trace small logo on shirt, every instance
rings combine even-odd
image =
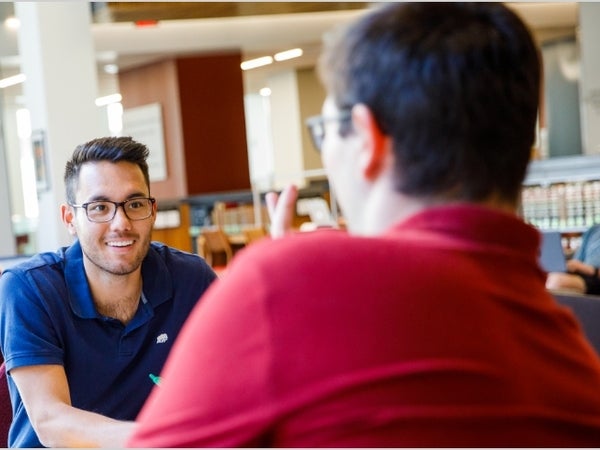
[[[161,333],[163,334],[158,335],[156,339],[156,343],[159,344],[166,343],[168,340],[168,335],[165,333]]]

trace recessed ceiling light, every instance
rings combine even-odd
[[[282,61],[302,56],[303,52],[304,51],[300,48],[296,48],[280,52],[274,55],[274,59],[277,61]]]
[[[110,74],[116,74],[119,72],[119,68],[118,65],[114,64],[107,64],[103,66],[103,68],[104,72]]]
[[[20,20],[14,16],[10,16],[5,19],[4,24],[7,28],[12,29],[14,30],[19,28],[20,24]]]
[[[0,79],[0,88],[4,88],[18,84],[24,82],[26,78],[25,74],[21,73],[13,76],[7,77],[3,79]]]
[[[117,93],[113,94],[102,97],[97,98],[95,101],[96,106],[104,106],[109,104],[121,102],[122,98],[121,94]]]
[[[245,61],[241,63],[241,66],[242,70],[247,70],[252,69],[266,65],[270,64],[273,62],[273,58],[270,56],[263,56],[265,57],[261,57]]]

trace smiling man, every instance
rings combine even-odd
[[[199,257],[151,241],[151,231],[155,220],[157,207],[155,199],[151,197],[147,159],[149,152],[145,146],[127,137],[108,137],[94,140],[77,147],[66,165],[65,178],[67,203],[61,206],[62,219],[75,241],[72,245],[56,252],[36,255],[28,261],[5,271],[0,279],[0,345],[6,362],[14,416],[9,435],[9,446],[24,447],[121,446],[134,427],[133,421],[153,386],[181,326],[198,299],[216,277],[211,268]]]

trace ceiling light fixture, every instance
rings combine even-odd
[[[116,74],[119,72],[119,68],[118,65],[114,64],[107,64],[103,66],[103,68],[104,72],[108,74]]]
[[[14,30],[18,29],[20,25],[20,20],[14,16],[10,16],[5,19],[4,24],[7,28]]]
[[[276,61],[282,61],[291,59],[296,58],[302,56],[303,52],[304,51],[300,48],[296,48],[280,52],[274,55],[275,62]]]
[[[263,56],[265,57],[261,57],[245,61],[241,63],[241,66],[242,70],[247,70],[252,69],[270,64],[273,62],[273,58],[270,56]]]
[[[19,74],[2,79],[0,79],[0,88],[4,88],[18,84],[24,82],[26,78],[26,74],[20,73],[22,74]]]
[[[122,98],[122,95],[118,93],[114,94],[113,94],[97,98],[95,101],[96,106],[103,106],[108,105],[113,103],[117,103],[121,102]]]

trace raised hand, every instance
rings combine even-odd
[[[270,234],[272,238],[281,238],[292,231],[295,204],[298,196],[298,191],[297,186],[290,184],[283,189],[279,195],[275,192],[270,192],[266,194],[265,199],[270,220]]]

